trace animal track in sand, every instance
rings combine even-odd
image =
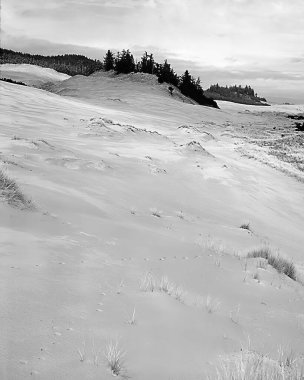
[[[167,173],[166,169],[164,169],[157,167],[153,165],[149,165],[151,173],[151,174],[155,175],[162,174],[167,174]]]
[[[173,255],[175,256],[170,256],[152,257],[137,258],[131,257],[121,257],[121,261],[125,261],[142,260],[142,259],[145,261],[159,261],[174,260],[187,261],[192,260],[199,259],[203,257],[202,255],[197,255],[189,257],[184,255],[182,256]],[[209,255],[207,256],[211,256],[213,255]]]
[[[107,100],[118,102],[126,103],[127,102],[120,100],[122,99],[116,98],[107,98]]]

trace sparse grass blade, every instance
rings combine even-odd
[[[211,314],[219,310],[220,306],[220,301],[218,299],[214,298],[212,298],[209,294],[206,298],[205,303],[205,307],[208,313]]]

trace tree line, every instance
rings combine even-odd
[[[34,55],[26,53],[17,52],[10,50],[0,48],[0,63],[27,64],[37,65],[43,67],[51,68],[59,72],[67,74],[71,76],[78,75],[89,75],[103,68],[102,63],[98,60],[93,60],[86,57],[82,55],[70,54],[52,56]]]
[[[249,86],[242,87],[241,85],[227,86],[219,86],[219,84],[214,84],[216,85],[211,85],[209,89],[206,90],[206,93],[218,99],[231,99],[242,101],[242,100],[246,101],[246,99],[250,99],[259,102],[266,102],[265,98],[258,97],[257,93],[254,90],[254,89]]]
[[[20,81],[16,81],[9,78],[0,78],[0,81],[8,82],[9,83],[16,84],[20,85],[27,86],[26,84]]]
[[[122,50],[122,52],[118,51],[115,56],[112,51],[108,50],[103,61],[103,67],[105,71],[113,70],[118,74],[123,73],[125,74],[133,72],[139,72],[157,75],[159,83],[167,83],[177,87],[181,92],[184,95],[194,100],[199,104],[218,108],[217,104],[213,99],[206,97],[200,83],[200,78],[196,79],[190,75],[188,70],[185,71],[183,75],[179,76],[175,73],[173,69],[166,59],[163,64],[155,62],[153,55],[146,52],[137,63],[129,50]],[[169,91],[172,95],[172,90]]]

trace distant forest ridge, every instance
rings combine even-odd
[[[244,87],[235,85],[227,87],[220,86],[217,84],[215,85],[211,85],[210,88],[205,91],[205,96],[218,100],[222,100],[234,102],[239,103],[255,105],[266,105],[267,99],[260,97],[255,93],[254,89],[247,85]]]
[[[26,84],[20,81],[16,81],[9,78],[0,78],[0,81],[8,82],[9,83],[16,84],[20,85],[27,86]]]
[[[26,53],[17,52],[10,50],[0,48],[0,63],[2,64],[6,63],[19,64],[30,64],[39,66],[44,67],[51,68],[59,72],[67,74],[71,76],[78,75],[89,75],[103,68],[102,63],[98,60],[93,60],[86,57],[82,55],[71,54],[52,56],[34,55]]]
[[[157,76],[159,83],[167,83],[176,87],[186,96],[194,100],[199,104],[217,108],[219,108],[214,99],[219,100],[227,100],[240,103],[253,104],[262,104],[266,99],[257,97],[253,90],[249,85],[244,88],[240,86],[222,87],[217,84],[212,86],[204,92],[201,86],[200,78],[194,78],[187,70],[179,77],[166,59],[161,65],[154,60],[153,54],[144,53],[140,60],[136,61],[129,50],[118,51],[115,55],[112,51],[108,50],[102,62],[99,60],[93,60],[82,55],[70,54],[51,56],[47,56],[18,52],[11,50],[0,48],[0,63],[27,64],[31,64],[43,67],[51,68],[59,72],[67,74],[71,76],[78,75],[83,75],[87,76],[97,71],[101,70],[108,71],[113,70],[118,74],[122,73],[139,72],[152,74]],[[170,94],[174,91],[174,87],[169,87]]]

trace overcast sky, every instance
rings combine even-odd
[[[1,45],[7,48],[44,54],[78,52],[94,58],[102,59],[105,49],[114,50],[128,48],[137,55],[145,51],[154,52],[157,59],[162,60],[165,56],[179,74],[187,67],[194,76],[200,76],[204,89],[213,83],[228,84],[251,84],[259,94],[273,98],[277,94],[281,99],[304,101],[304,0],[1,0]]]

